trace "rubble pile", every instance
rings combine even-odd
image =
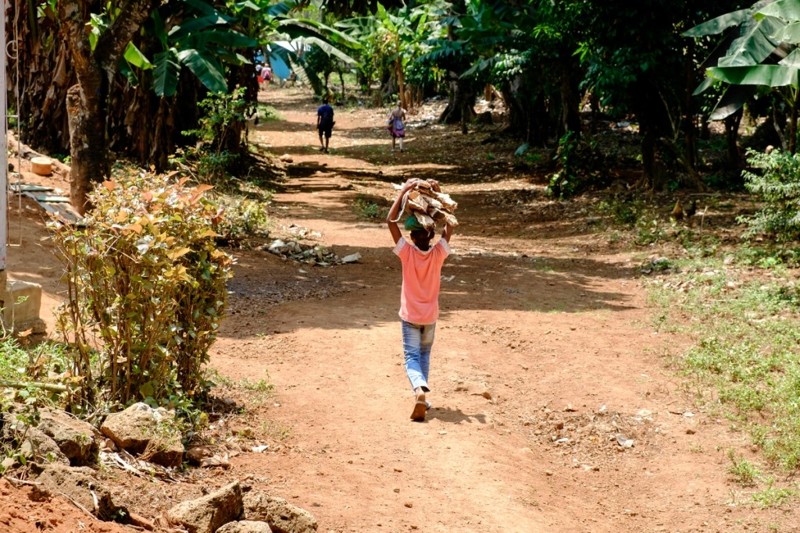
[[[294,240],[287,240],[275,239],[269,244],[263,247],[264,250],[287,259],[313,266],[327,267],[332,265],[352,263],[360,261],[361,256],[358,252],[341,257],[337,256],[333,251],[318,244],[313,245],[301,243]]]

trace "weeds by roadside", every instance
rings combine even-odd
[[[386,210],[375,202],[359,196],[353,203],[353,209],[355,213],[359,218],[374,221],[382,219],[386,216]]]
[[[720,259],[692,248],[687,259],[671,260],[665,272],[650,281],[650,301],[659,308],[658,327],[689,333],[697,342],[685,353],[677,355],[678,366],[696,386],[699,402],[729,419],[733,427],[747,433],[771,468],[786,471],[793,471],[800,467],[800,407],[800,357],[796,349],[800,344],[800,290],[790,269],[765,260],[768,255],[745,246],[737,256],[732,254]],[[730,453],[729,473],[738,484],[758,489],[753,495],[753,502],[763,506],[777,506],[796,496],[796,487],[779,486],[751,463]],[[758,268],[748,263],[751,257],[760,257],[758,263],[772,268]]]

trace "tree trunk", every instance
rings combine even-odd
[[[508,111],[509,123],[508,132],[532,145],[542,146],[546,145],[549,135],[556,131],[557,125],[550,120],[551,116],[548,112],[547,99],[545,93],[540,90],[531,92],[523,79],[518,76],[511,81],[502,84],[501,91]]]
[[[395,79],[397,84],[398,96],[400,102],[403,109],[410,110],[412,105],[405,90],[405,81],[401,55],[398,49],[397,58],[395,61]]]
[[[657,135],[652,128],[644,124],[640,123],[641,141],[642,169],[642,180],[648,190],[655,190],[658,185],[656,166],[656,147]]]
[[[791,106],[791,110],[789,126],[789,153],[793,155],[796,153],[797,137],[798,109],[798,103],[796,97],[792,101]]]
[[[688,51],[684,56],[685,85],[684,88],[684,113],[682,121],[684,136],[685,151],[687,164],[692,168],[692,170],[696,169],[697,141],[697,133],[695,123],[693,119],[694,115],[694,101],[692,93],[695,85],[695,72],[692,58],[694,50],[694,44],[693,40],[689,40],[688,45]]]
[[[476,115],[474,109],[474,105],[476,96],[476,92],[470,88],[468,82],[459,78],[457,74],[451,72],[451,76],[448,105],[441,114],[438,120],[440,123],[449,124],[465,123],[474,119]]]
[[[744,110],[740,108],[738,111],[724,119],[728,156],[728,163],[731,169],[740,169],[742,165],[742,159],[738,144],[738,130]]]
[[[572,132],[575,136],[576,140],[580,138],[581,129],[580,108],[581,99],[580,90],[580,67],[575,57],[571,55],[570,56],[561,58],[560,65],[561,74],[560,79],[561,119],[557,135],[560,137],[568,132]]]
[[[90,208],[88,196],[92,188],[92,183],[102,181],[109,173],[108,161],[106,157],[105,126],[96,98],[85,100],[85,91],[89,86],[85,80],[83,86],[75,85],[68,90],[67,97],[67,111],[69,119],[69,131],[71,142],[70,200],[72,205],[79,214],[83,215]]]
[[[58,0],[58,12],[62,25],[62,31],[70,51],[78,83],[70,88],[67,103],[69,119],[71,167],[71,202],[77,211],[83,214],[88,207],[88,195],[93,183],[101,182],[109,177],[109,163],[107,157],[107,113],[109,86],[118,71],[118,63],[127,45],[154,8],[158,5],[158,0],[125,0],[120,6],[119,14],[109,28],[101,34],[92,51],[86,30],[89,14],[89,3],[85,0]]]

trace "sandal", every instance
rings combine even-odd
[[[426,416],[427,406],[424,393],[421,393],[416,396],[416,402],[414,408],[410,417],[412,421],[424,421]]]

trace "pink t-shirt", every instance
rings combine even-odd
[[[438,295],[439,297],[441,268],[450,251],[449,245],[445,239],[440,238],[437,243],[425,253],[401,237],[393,251],[400,258],[402,266],[402,278],[401,301],[399,315],[404,321],[420,325],[434,324],[438,318],[439,312]]]

